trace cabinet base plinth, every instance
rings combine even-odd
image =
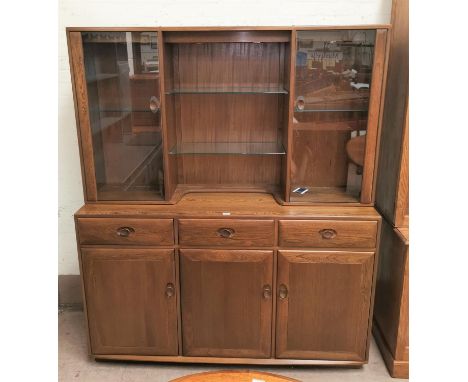
[[[124,361],[147,362],[184,363],[220,364],[258,365],[299,365],[322,366],[333,366],[355,368],[359,368],[368,362],[352,361],[326,360],[291,359],[279,359],[267,358],[263,359],[257,358],[231,358],[209,357],[196,357],[174,356],[154,356],[132,355],[93,355],[92,357],[97,361]]]

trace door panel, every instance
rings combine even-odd
[[[273,255],[273,251],[253,250],[196,250],[182,249],[181,254],[181,296],[183,343],[183,354],[187,356],[248,357],[267,358],[271,356],[271,340]]]
[[[347,360],[361,361],[365,359],[368,329],[374,259],[374,252],[326,252],[304,251],[279,251],[278,260],[277,327],[276,358]]]
[[[174,255],[172,250],[87,248],[82,250],[83,269],[92,354],[170,355],[178,355],[177,333],[177,311],[176,307]]]

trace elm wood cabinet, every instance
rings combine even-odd
[[[360,365],[367,363],[376,272],[380,215],[373,209],[379,132],[386,72],[388,25],[342,27],[124,28],[67,28],[85,202],[75,218],[90,343],[89,354],[96,358],[145,361],[283,364]]]
[[[75,215],[90,339],[90,353],[94,358],[178,362],[207,362],[273,364],[324,364],[361,365],[367,362],[376,267],[380,217],[372,207],[314,206],[280,206],[271,195],[259,193],[195,193],[186,195],[175,205],[86,204]],[[293,231],[283,231],[280,227],[298,223],[307,226],[314,243],[291,241]],[[138,237],[146,238],[148,227],[160,227],[165,230],[170,221],[172,230],[158,243],[139,242]],[[355,225],[360,228],[366,240],[348,241]],[[112,227],[93,237],[89,238],[89,224],[93,227]],[[120,235],[123,226],[130,232],[125,238]],[[129,347],[119,346],[127,341]],[[112,228],[114,240],[110,240]]]

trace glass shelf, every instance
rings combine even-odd
[[[157,112],[155,113],[148,107],[147,109],[133,109],[129,108],[113,109],[100,109],[99,112],[102,113],[134,113],[136,112],[141,113],[145,112],[156,114],[157,114]]]
[[[369,108],[358,108],[354,109],[346,108],[326,108],[302,109],[302,110],[295,108],[294,112],[299,113],[328,112],[367,112]]]
[[[288,91],[281,86],[267,86],[263,87],[243,86],[232,86],[228,87],[226,86],[224,87],[202,87],[192,88],[188,87],[184,88],[177,88],[166,91],[166,94],[214,94],[218,93],[237,94],[288,94]]]
[[[173,155],[194,154],[212,154],[247,155],[284,155],[285,151],[282,144],[278,142],[190,142],[182,142],[173,147],[172,148],[169,153]]]

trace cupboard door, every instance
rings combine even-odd
[[[174,255],[172,250],[87,248],[81,250],[92,354],[169,355],[178,355],[177,331],[177,320]]]
[[[374,252],[326,252],[304,251],[279,251],[278,259],[276,357],[281,358],[338,360],[350,360],[361,361],[365,360],[366,354],[374,259]]]
[[[70,38],[73,70],[79,117],[87,194],[88,200],[163,200],[163,174],[160,91],[158,37],[157,31],[84,31],[71,33]]]
[[[290,202],[358,202],[371,203],[372,180],[380,103],[380,96],[384,70],[386,31],[380,30],[359,30],[297,31],[294,100],[294,117],[292,126],[291,179]]]
[[[185,249],[180,251],[181,255],[181,297],[183,344],[183,354],[187,356],[248,357],[267,358],[271,356],[271,344],[273,255],[273,251],[249,250],[194,250]]]

